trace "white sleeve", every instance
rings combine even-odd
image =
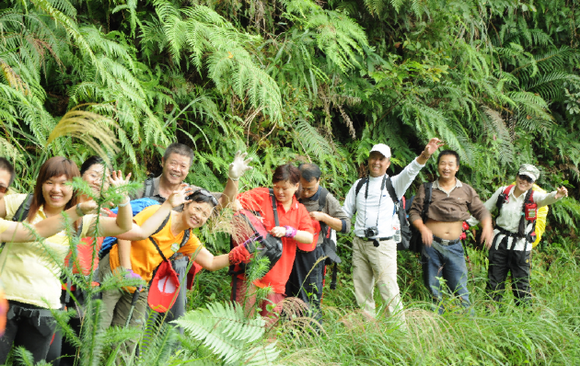
[[[358,179],[353,185],[349,191],[345,199],[344,204],[342,208],[348,217],[352,219],[353,216],[356,212],[356,186],[357,186],[360,179]]]

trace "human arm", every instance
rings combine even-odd
[[[350,189],[345,199],[342,209],[349,219],[351,219],[354,215],[356,211],[356,187],[360,179],[356,180],[353,185]]]
[[[178,190],[172,192],[165,202],[144,222],[140,225],[133,223],[132,229],[123,234],[116,236],[120,239],[135,241],[146,239],[150,236],[161,226],[164,221],[171,213],[172,209],[186,202],[187,197],[193,189],[186,184],[182,184]]]
[[[422,184],[419,189],[414,199],[409,212],[409,220],[412,224],[421,234],[422,242],[429,248],[432,244],[433,238],[433,234],[431,230],[425,224],[423,220],[422,214],[424,209],[424,205],[426,193],[425,188],[425,184]]]
[[[313,234],[307,231],[299,230],[289,226],[286,227],[278,226],[270,229],[270,234],[274,236],[279,238],[283,237],[292,238],[300,243],[306,244],[310,244],[313,242],[314,238]]]
[[[94,219],[91,224],[91,229],[98,223],[97,232],[99,236],[117,236],[130,230],[133,228],[133,224],[132,220],[133,216],[129,196],[126,195],[122,203],[118,204],[118,211],[117,216],[113,218],[105,217]],[[130,172],[124,179],[121,171],[113,171],[109,179],[110,185],[115,188],[128,183],[131,175]]]
[[[310,212],[310,217],[316,220],[321,221],[333,229],[337,232],[346,233],[350,232],[351,226],[351,221],[350,219],[343,210],[338,201],[331,193],[327,194],[325,207],[323,208],[323,212],[318,211]]]
[[[422,219],[417,219],[419,220],[412,221],[412,223],[417,229],[421,234],[421,236],[423,244],[427,246],[427,247],[431,247],[433,240],[433,234],[431,230],[425,225]]]
[[[478,195],[472,187],[468,187],[471,191],[471,200],[468,204],[468,208],[470,213],[478,220],[479,220],[482,227],[482,233],[480,243],[484,244],[488,250],[491,246],[494,237],[492,221],[490,212],[487,208],[481,201]],[[488,204],[491,205],[492,201]]]
[[[41,221],[32,226],[37,235],[46,238],[52,236],[65,229],[67,225],[70,225],[86,214],[96,210],[97,204],[93,201],[87,201],[71,208],[65,211],[67,215],[66,221],[63,215],[56,215]],[[18,222],[3,220],[7,227],[7,228],[4,232],[0,233],[0,241],[11,242],[23,242],[36,240],[36,235],[27,227]]]
[[[545,193],[537,191],[534,191],[533,201],[540,207],[550,205],[554,203],[563,198],[568,196],[568,192],[565,186],[560,187],[556,190],[549,193]]]
[[[425,165],[428,160],[438,148],[444,145],[444,141],[437,139],[439,138],[432,138],[426,146],[422,153],[417,157],[417,162],[421,165]]]
[[[219,201],[218,209],[226,207],[229,203],[234,201],[238,193],[238,183],[241,176],[247,171],[253,169],[249,164],[254,158],[245,159],[248,153],[241,153],[241,151],[237,151],[233,162],[229,165],[228,176],[228,180],[225,188],[221,196],[218,201]]]
[[[118,251],[119,259],[120,266],[126,269],[132,269],[131,258],[130,259],[131,251],[131,242],[132,241],[119,239],[117,243],[118,247]]]

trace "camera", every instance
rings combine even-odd
[[[370,238],[374,237],[378,235],[378,228],[375,226],[373,226],[365,229],[364,234],[366,238]]]

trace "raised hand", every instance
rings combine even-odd
[[[562,186],[558,188],[557,189],[555,198],[558,199],[569,196],[568,195],[568,192],[566,187]]]
[[[426,156],[427,158],[431,156],[437,149],[445,144],[445,142],[436,138],[432,138],[426,146],[423,152]]]
[[[112,187],[118,187],[123,185],[129,183],[131,175],[131,173],[127,174],[127,175],[124,179],[123,177],[123,173],[120,170],[116,171],[112,171],[112,173],[108,178],[109,182]]]
[[[173,191],[169,197],[167,199],[170,205],[174,208],[186,202],[189,195],[193,193],[193,188],[187,184],[181,184],[178,190]]]
[[[244,159],[248,155],[247,152],[241,153],[241,151],[237,151],[235,157],[233,161],[229,166],[228,176],[232,181],[236,181],[247,171],[253,169],[249,164],[253,159],[253,158]]]

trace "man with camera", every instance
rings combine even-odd
[[[399,313],[403,321],[402,307],[397,280],[397,244],[394,238],[397,223],[393,219],[395,213],[394,204],[386,188],[386,180],[390,179],[398,199],[402,198],[408,188],[426,162],[437,149],[444,143],[436,138],[432,138],[420,155],[404,168],[401,173],[393,177],[389,177],[386,172],[390,164],[391,152],[389,146],[382,144],[374,145],[370,153],[368,162],[369,174],[368,180],[359,186],[360,179],[355,182],[346,197],[343,209],[350,219],[357,212],[355,224],[355,237],[353,241],[353,279],[357,304],[361,306],[366,315],[375,317],[375,304],[373,296],[375,281],[378,286],[382,298],[386,305],[389,315]]]

